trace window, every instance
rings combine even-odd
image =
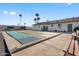
[[[59,30],[61,28],[61,24],[58,24]]]
[[[7,26],[7,29],[14,29],[14,27],[12,26]]]
[[[7,28],[11,28],[11,29],[15,27],[11,26],[8,26]]]
[[[25,30],[27,28],[25,27],[20,27],[20,29]]]
[[[60,27],[60,24],[57,25]]]
[[[13,30],[14,28],[14,26],[7,26],[7,30]]]

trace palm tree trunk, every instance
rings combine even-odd
[[[20,18],[20,27],[21,25],[21,16]]]

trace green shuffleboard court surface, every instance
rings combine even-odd
[[[14,31],[7,31],[7,32],[10,36],[14,38],[22,44],[25,44],[38,40],[39,38],[32,35],[26,34],[20,32]]]

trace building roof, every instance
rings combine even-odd
[[[62,23],[75,22],[79,22],[79,17],[71,17],[73,18],[68,18],[57,20],[49,21],[45,22],[41,22],[33,25],[40,25],[49,24],[53,24]]]

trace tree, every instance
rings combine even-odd
[[[75,33],[78,29],[79,32],[79,27],[75,27],[74,29]]]
[[[37,22],[38,23],[40,19],[39,14],[37,12],[35,15],[37,18],[34,19],[35,23]]]
[[[26,24],[27,23],[24,23],[24,27]]]
[[[38,20],[40,20],[39,16],[37,19]]]
[[[35,17],[34,20],[36,24],[37,19]]]
[[[38,16],[37,18],[37,22],[39,22],[40,18]]]
[[[34,15],[37,17],[40,15],[37,13]]]
[[[22,14],[19,14],[20,20],[20,27],[21,25],[21,20]]]

